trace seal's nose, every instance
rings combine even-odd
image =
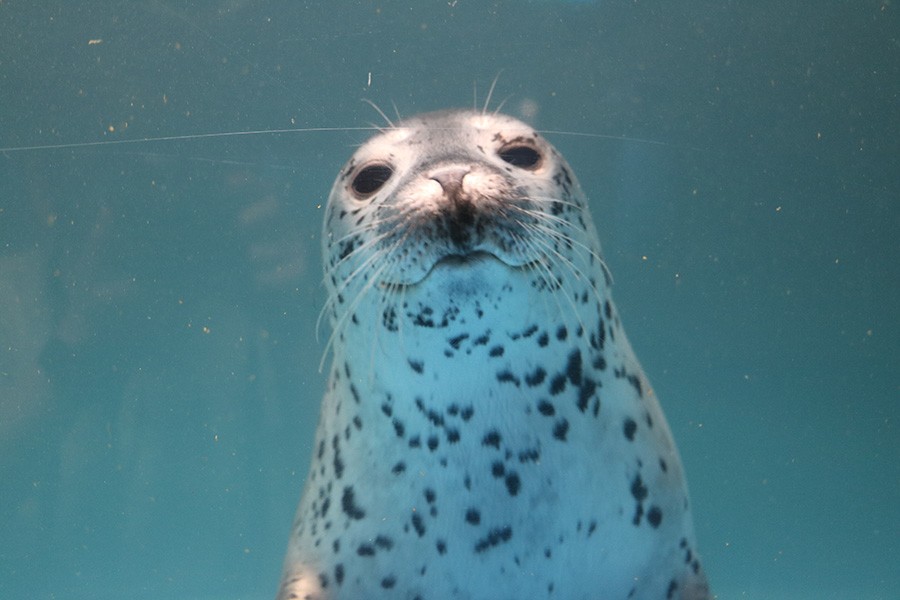
[[[471,170],[469,166],[452,165],[437,168],[428,173],[429,178],[439,183],[448,197],[452,198],[458,195],[460,189],[464,178]]]
[[[464,247],[469,244],[473,226],[476,216],[476,209],[470,197],[463,189],[463,181],[466,175],[471,172],[471,167],[458,165],[448,165],[433,169],[426,175],[431,179],[438,182],[443,189],[445,202],[442,206],[440,211],[441,221],[450,239],[459,247]]]

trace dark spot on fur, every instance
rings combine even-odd
[[[466,522],[472,525],[476,525],[480,524],[480,513],[477,509],[473,508],[469,508],[466,512],[465,517]]]
[[[512,383],[519,388],[520,382],[519,378],[515,376],[512,372],[508,370],[503,370],[505,371],[498,372],[496,376],[498,381],[502,383]]]
[[[579,387],[579,394],[577,404],[578,408],[582,413],[586,411],[589,401],[594,394],[597,386],[593,380],[586,377]]]
[[[343,512],[349,517],[355,520],[362,520],[365,516],[365,511],[355,503],[354,491],[352,486],[348,486],[344,488],[341,504]]]
[[[486,537],[478,541],[475,546],[475,552],[480,553],[485,551],[502,543],[508,542],[512,535],[512,530],[510,526],[499,528],[495,528],[490,531]]]
[[[332,444],[334,452],[333,462],[333,466],[336,478],[339,479],[342,477],[344,469],[344,464],[340,454],[339,436],[334,436],[333,439]]]
[[[571,384],[576,386],[581,384],[582,376],[582,358],[580,350],[576,349],[571,352],[568,358],[566,369],[566,374]]]
[[[642,480],[641,476],[638,473],[633,480],[631,486],[631,493],[637,502],[635,510],[635,514],[632,521],[635,526],[639,526],[644,513],[643,502],[648,497],[648,489]]]
[[[545,416],[553,416],[555,413],[555,408],[552,403],[543,399],[538,402],[537,408],[540,413]]]
[[[553,377],[550,383],[550,395],[557,395],[561,393],[565,389],[566,385],[566,374],[558,374]]]
[[[537,463],[540,459],[540,450],[531,448],[533,449],[522,450],[518,454],[518,461],[521,463]]]
[[[499,449],[500,445],[501,437],[499,433],[495,430],[491,430],[483,436],[482,444],[485,446],[491,446],[495,448]]]
[[[653,528],[658,528],[661,522],[662,518],[662,513],[661,509],[656,506],[651,506],[647,512],[647,520]]]
[[[414,513],[411,518],[411,521],[414,529],[419,536],[419,537],[423,537],[425,533],[425,528],[424,523],[420,514]]]
[[[533,387],[538,385],[542,383],[545,379],[546,375],[546,371],[542,367],[538,366],[531,374],[525,374],[525,382],[529,387]]]
[[[448,340],[449,344],[455,349],[458,350],[462,342],[469,337],[469,334],[464,333],[451,338]]]
[[[625,436],[629,441],[633,441],[637,427],[636,422],[630,418],[626,418],[624,425],[624,432]]]
[[[637,375],[629,374],[627,377],[628,382],[632,385],[637,392],[639,397],[643,397],[643,393],[642,386],[640,379]]]
[[[566,437],[568,432],[569,426],[569,422],[565,419],[559,419],[554,426],[553,433],[553,437],[561,441],[566,441]]]
[[[511,473],[506,476],[505,481],[506,486],[508,492],[510,496],[515,496],[518,494],[521,484],[519,476],[515,473]]]

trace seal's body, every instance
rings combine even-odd
[[[626,338],[610,294],[610,281],[583,193],[564,158],[528,125],[501,115],[456,111],[417,116],[379,134],[359,149],[338,177],[326,207],[323,242],[333,357],[309,474],[292,531],[279,599],[517,600],[542,598],[614,600],[702,600],[710,597],[697,555],[682,465],[660,406]]]

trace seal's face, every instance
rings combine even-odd
[[[479,260],[494,259],[514,269],[536,265],[558,255],[574,236],[571,225],[564,225],[561,216],[571,223],[570,212],[578,213],[576,223],[589,223],[577,184],[562,156],[529,126],[507,116],[455,111],[420,115],[376,136],[359,148],[339,175],[330,195],[323,236],[326,273],[331,284],[350,281],[360,269],[367,271],[372,283],[384,286],[414,286],[424,281],[437,266],[465,266]]]

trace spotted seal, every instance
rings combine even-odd
[[[697,554],[682,465],[661,408],[626,338],[610,294],[610,280],[583,193],[564,157],[530,126],[507,116],[467,110],[423,114],[390,127],[360,147],[337,177],[324,212],[323,245],[333,359],[308,476],[292,530],[278,599],[531,600],[541,598],[609,600],[702,600],[710,597]]]

